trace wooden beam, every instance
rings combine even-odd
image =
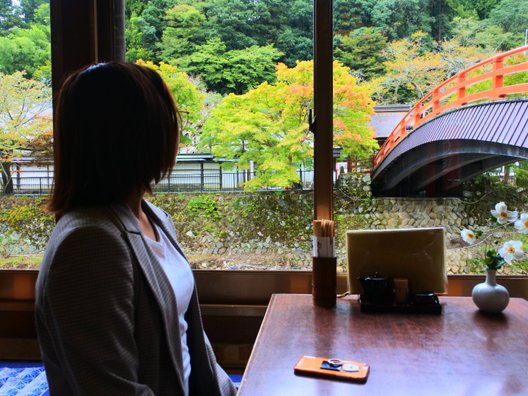
[[[95,61],[97,56],[97,49],[95,43],[95,2],[92,0],[79,0],[75,1],[65,0],[50,0],[51,35],[52,86],[54,97],[65,78],[69,73]]]
[[[332,219],[333,198],[333,89],[332,46],[333,42],[332,7],[332,0],[314,0],[314,104],[315,116],[314,159],[314,219]]]
[[[124,0],[115,0],[111,1],[105,0],[97,0],[96,4],[97,20],[97,39],[98,55],[97,62],[114,61],[125,61],[125,38],[124,33],[125,11]]]
[[[52,85],[54,97],[67,75],[76,70],[93,63],[116,60],[125,61],[124,16],[124,0],[50,0],[52,64]]]

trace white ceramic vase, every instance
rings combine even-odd
[[[509,302],[509,294],[506,288],[496,283],[496,270],[487,270],[485,282],[476,285],[472,291],[472,298],[477,307],[483,312],[490,313],[500,313],[506,308]]]

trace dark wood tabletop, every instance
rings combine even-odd
[[[481,396],[528,395],[528,301],[513,297],[503,314],[489,315],[480,313],[469,297],[439,297],[444,310],[442,315],[381,313],[361,313],[356,296],[339,299],[335,308],[314,307],[311,294],[274,294],[271,300],[241,383],[238,396],[382,395],[404,395]],[[302,355],[336,358],[368,363],[370,367],[370,375],[365,383],[354,383],[295,375],[292,369]]]

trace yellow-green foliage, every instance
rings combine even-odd
[[[54,218],[44,209],[45,201],[43,198],[20,197],[11,197],[3,196],[0,200],[0,235],[2,238],[4,249],[6,250],[8,244],[23,245],[27,245],[39,251],[43,250],[48,240],[54,225]],[[1,251],[3,256],[8,255],[9,251]]]
[[[199,148],[211,152],[217,157],[224,157],[228,159],[237,159],[236,165],[239,170],[251,170],[251,163],[255,164],[255,175],[243,185],[246,191],[254,191],[264,187],[290,187],[301,181],[297,170],[302,166],[310,168],[313,163],[313,134],[309,131],[308,112],[313,106],[313,61],[298,61],[295,67],[290,68],[280,62],[276,69],[277,81],[272,84],[265,82],[242,95],[231,94],[225,97],[219,105],[214,108],[203,127]],[[368,158],[377,147],[372,129],[369,125],[374,103],[370,98],[370,90],[365,86],[358,85],[355,77],[351,75],[350,69],[336,61],[333,66],[334,120],[333,131],[335,143],[341,147],[343,157]]]

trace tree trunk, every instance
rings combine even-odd
[[[503,183],[506,184],[508,184],[509,180],[510,167],[509,165],[505,165],[503,169],[504,169],[503,179]]]
[[[2,190],[4,194],[13,194],[14,190],[13,189],[13,183],[10,170],[11,164],[10,162],[0,162],[1,166],[2,186]]]

